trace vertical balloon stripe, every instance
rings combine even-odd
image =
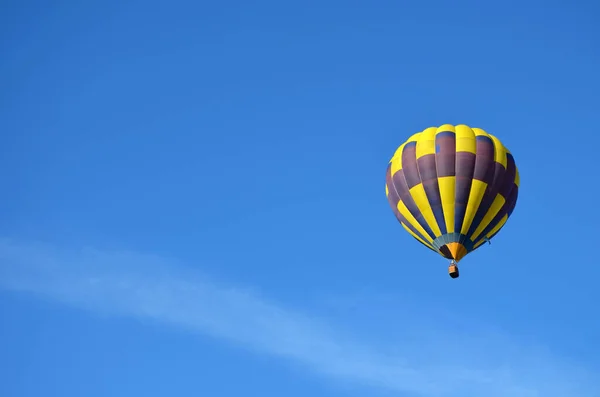
[[[418,216],[418,208],[412,199],[404,176],[404,169],[400,169],[394,174],[392,178],[392,185],[396,192],[400,198],[400,200],[404,202],[408,209],[414,216]]]
[[[499,193],[504,197],[507,198],[509,197],[511,191],[515,185],[516,173],[516,167],[514,159],[511,153],[507,153],[507,167],[505,175],[502,182]]]
[[[455,223],[455,198],[456,176],[446,176],[438,179],[438,183],[439,187],[440,195],[446,227],[446,233],[454,233],[455,231],[454,227]]]
[[[431,128],[420,133],[415,144],[410,143],[405,146],[402,155],[402,165],[405,179],[411,196],[418,209],[429,229],[433,232],[432,236],[434,239],[441,234],[440,228],[430,203],[428,195],[423,184],[423,176],[420,171],[424,172],[427,179],[433,179],[437,182],[435,171],[435,154],[434,139],[435,129]],[[427,159],[433,160],[433,167],[428,169],[421,159],[427,162]],[[421,160],[421,168],[418,167]]]
[[[407,186],[409,190],[420,183],[421,181],[419,174],[416,158],[416,142],[412,143],[412,142],[405,146],[402,155],[402,168]]]
[[[503,179],[506,172],[505,168],[500,163],[494,162],[492,167],[493,171],[493,175],[492,182],[488,185],[487,190],[481,205],[476,214],[472,224],[467,234],[468,237],[475,240],[496,214],[504,203],[505,199],[500,195],[498,193],[502,184]]]
[[[489,223],[478,236],[473,236],[473,239],[485,240],[485,238],[491,239],[504,225],[506,221],[510,216],[516,205],[518,194],[518,187],[517,183],[518,177],[518,171],[515,164],[513,156],[509,153],[506,154],[506,161],[507,169],[502,180],[498,196],[504,197],[504,203],[500,209]]]
[[[410,193],[414,201],[418,207],[420,212],[425,220],[430,229],[433,231],[435,238],[441,235],[441,233],[432,210],[425,191],[424,187],[422,183],[421,183],[410,189]]]
[[[454,218],[455,214],[455,190],[456,180],[455,176],[456,154],[456,134],[452,131],[442,131],[437,133],[435,137],[436,153],[436,172],[438,179],[438,186],[440,194],[440,199],[446,227],[446,233],[451,233],[455,232],[455,222]]]
[[[436,161],[435,154],[428,154],[418,159],[417,161],[419,172],[425,193],[437,224],[437,228],[440,232],[440,234],[446,234],[447,232],[446,224],[443,211],[436,169]]]
[[[517,190],[516,185],[512,185],[516,188],[512,190],[509,196],[500,210],[489,224],[484,230],[481,235],[480,239],[485,237],[490,238],[489,236],[494,232],[504,217],[508,217],[511,210],[512,203],[516,202]],[[500,227],[504,226],[502,224]]]
[[[407,220],[409,224],[413,226],[428,242],[433,243],[434,240],[424,228],[421,224],[423,217],[420,213],[418,216],[418,219],[408,210],[404,202],[400,200],[397,207],[400,213]]]
[[[463,223],[471,188],[473,171],[475,160],[475,154],[464,152],[457,152],[456,157],[457,162],[456,167],[455,208],[455,231],[460,232]]]
[[[430,248],[433,249],[430,243],[427,242],[428,239],[420,231],[416,229],[408,219],[399,211],[398,206],[400,198],[392,182],[391,173],[391,164],[390,164],[386,173],[386,185],[388,193],[387,197],[389,203],[392,208],[395,215],[398,221],[403,224],[404,227],[409,230],[411,234],[421,242]]]
[[[473,240],[476,239],[489,238],[490,231],[501,228],[503,224],[499,226],[504,216],[508,214],[510,204],[508,200],[510,194],[513,189],[516,172],[516,167],[513,157],[502,148],[495,150],[495,160],[505,161],[506,168],[504,172],[497,172],[496,165],[494,168],[494,188],[498,193],[503,199],[495,197],[493,202],[487,209],[486,214],[482,220],[485,219],[488,224],[480,228],[481,225],[475,224],[476,230],[473,231],[475,235],[468,236]],[[494,143],[502,144],[497,139],[493,139]],[[500,153],[500,157],[496,156],[497,153]],[[486,208],[484,205],[482,208]]]
[[[394,178],[394,182],[402,200],[408,209],[422,227],[432,239],[435,239],[437,236],[431,223],[427,221],[426,216],[422,211],[423,204],[417,203],[416,198],[412,195],[410,190],[421,183],[416,157],[417,142],[410,142],[405,145],[401,156],[402,160],[402,172],[398,172],[399,178]],[[404,181],[400,181],[400,176],[403,176]]]
[[[391,170],[391,163],[387,166],[386,177],[386,190],[387,194],[386,194],[389,204],[397,218],[400,214],[397,208],[398,202],[400,201],[400,197],[397,192],[392,183]]]
[[[473,219],[485,193],[487,187],[485,183],[475,179],[471,180],[471,187],[468,200],[464,218],[463,223],[461,227],[461,234],[466,236],[467,233],[472,223]],[[464,238],[460,241],[463,242]]]
[[[432,127],[425,130],[420,134],[416,147],[416,154],[417,166],[420,179],[428,205],[427,209],[430,209],[433,219],[426,218],[432,229],[436,234],[436,237],[447,232],[441,200],[436,169],[435,138],[438,128]]]
[[[417,223],[413,220],[412,222],[406,217],[402,214],[398,208],[399,206],[399,202],[396,202],[396,208],[395,212],[397,220],[402,223],[405,228],[410,231],[410,232],[416,239],[420,241],[428,247],[433,249],[433,247],[429,241],[432,241],[418,230],[412,223]],[[390,205],[393,205],[393,203],[390,199]]]
[[[474,166],[473,183],[471,192],[473,192],[475,187],[479,185],[478,189],[483,189],[483,192],[477,191],[477,197],[472,201],[470,197],[469,204],[472,209],[471,213],[466,215],[466,221],[463,225],[462,231],[468,238],[472,234],[486,214],[487,210],[494,200],[495,196],[493,183],[494,179],[494,154],[495,156],[494,142],[490,137],[479,130],[480,135],[476,135],[476,158]],[[468,228],[464,227],[468,225]]]
[[[456,173],[455,208],[455,232],[461,232],[463,223],[470,194],[476,155],[476,144],[474,132],[468,126],[456,126]]]
[[[502,208],[506,201],[500,194],[497,194],[492,204],[488,207],[483,207],[485,211],[485,214],[481,221],[473,224],[471,228],[476,227],[476,229],[471,233],[467,236],[473,241],[476,241],[487,226],[491,223],[494,218]]]
[[[407,211],[411,214],[415,221],[431,239],[436,239],[435,235],[425,220],[414,200],[408,188],[407,182],[404,175],[404,169],[400,169],[392,176],[392,184],[400,198],[400,203],[406,207]]]
[[[500,164],[505,170],[507,165],[506,160],[507,151],[503,144],[502,144],[498,138],[490,134],[488,134],[492,140],[494,144],[495,153],[494,154],[494,160],[495,162]]]
[[[508,216],[510,217],[515,209],[518,197],[518,195],[519,189],[517,185],[515,185],[508,200]]]

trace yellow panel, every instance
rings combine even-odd
[[[518,167],[517,169],[515,165],[515,183],[517,186],[518,188],[520,185],[520,175],[518,169]]]
[[[404,144],[399,147],[400,155],[394,155],[394,156],[391,161],[391,175],[393,178],[393,176],[398,170],[402,169],[402,159],[401,152],[406,144]]]
[[[455,127],[456,133],[456,152],[469,152],[475,154],[476,152],[476,143],[475,136],[472,130],[467,126],[463,125],[459,125]]]
[[[413,215],[410,212],[402,200],[398,201],[397,209],[411,225],[426,238],[428,242],[433,242],[433,239],[429,235],[417,221]]]
[[[427,197],[422,183],[418,184],[410,189],[410,193],[417,206],[419,210],[423,216],[426,222],[437,238],[441,235],[441,232],[434,215]]]
[[[490,232],[485,235],[489,238],[501,229],[507,221],[508,217],[508,214],[505,214],[498,223]]]
[[[424,156],[428,154],[435,154],[435,134],[437,130],[435,127],[430,127],[423,131],[420,135],[416,145],[416,157],[417,159]]]
[[[475,249],[482,245],[482,244],[486,242],[485,240],[482,240],[478,242],[473,245],[473,249]]]
[[[471,188],[466,209],[461,231],[462,234],[466,234],[470,227],[477,210],[480,204],[486,189],[487,185],[486,183],[475,179],[473,179],[471,183]]]
[[[454,221],[455,211],[455,198],[456,176],[448,176],[439,178],[438,179],[439,188],[440,192],[441,202],[445,220],[447,232],[453,234],[455,225]]]
[[[409,233],[415,238],[419,241],[426,245],[428,247],[437,252],[429,242],[425,241],[417,235],[411,230],[402,222],[400,222],[401,224],[408,233]]]
[[[489,136],[492,140],[494,145],[495,153],[495,162],[497,162],[503,165],[506,170],[507,164],[507,151],[503,144],[499,141],[499,139],[492,135]]]
[[[398,147],[394,153],[390,162],[394,160],[396,158],[401,156],[403,149],[406,144],[405,142]]]
[[[484,130],[480,128],[472,128],[472,130],[475,136],[483,136],[490,137],[490,135]]]
[[[389,195],[389,189],[387,183],[385,185],[385,189],[386,197],[390,196]]]
[[[455,132],[455,128],[453,125],[449,124],[445,124],[439,127],[438,126],[436,133],[446,132],[450,131],[451,132]]]
[[[504,198],[501,194],[497,194],[492,204],[486,213],[480,224],[478,226],[471,238],[472,241],[476,241],[479,236],[483,231],[489,224],[497,214],[500,210],[504,204],[506,200]]]

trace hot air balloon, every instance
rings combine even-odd
[[[492,239],[503,227],[514,210],[517,201],[520,178],[513,156],[497,137],[479,128],[472,128],[466,125],[455,125],[446,124],[439,127],[431,127],[413,135],[396,150],[387,167],[386,180],[386,195],[393,212],[404,229],[424,246],[450,260],[449,275],[453,278],[459,277],[458,262],[468,254]]]

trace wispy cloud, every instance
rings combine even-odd
[[[246,289],[221,285],[203,277],[196,271],[173,260],[146,255],[122,252],[101,252],[96,250],[64,251],[47,245],[0,240],[0,287],[7,290],[26,292],[90,310],[125,316],[143,317],[232,342],[259,352],[293,360],[320,374],[342,381],[357,382],[367,386],[410,395],[432,397],[452,396],[521,397],[591,397],[600,395],[599,385],[582,369],[568,365],[547,353],[528,353],[508,338],[495,335],[469,335],[471,346],[462,350],[447,346],[447,332],[428,328],[422,340],[398,338],[390,343],[349,336],[349,331],[328,323],[324,319],[287,309]],[[454,334],[458,342],[462,336]],[[486,343],[474,342],[487,339]]]

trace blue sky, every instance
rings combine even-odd
[[[600,36],[594,16],[600,11],[592,2],[540,1],[503,2],[289,1],[160,2],[156,1],[51,2],[8,0],[0,5],[0,179],[3,188],[0,216],[0,395],[10,397],[250,396],[547,397],[600,396],[600,362],[598,302],[595,226],[600,220],[595,192],[600,54]],[[398,225],[384,195],[386,164],[398,145],[417,130],[446,123],[467,124],[497,135],[514,155],[522,177],[519,199],[514,215],[491,244],[462,260],[460,280],[449,279],[446,260],[422,247]]]

